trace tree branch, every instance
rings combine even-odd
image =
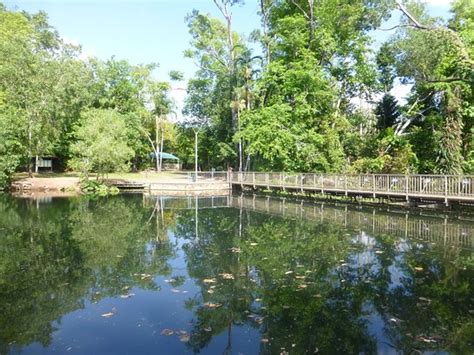
[[[303,14],[306,18],[306,19],[310,20],[310,17],[302,7],[293,0],[292,1],[292,2]]]
[[[402,1],[396,1],[397,4],[400,11],[412,22],[413,22],[414,26],[415,27],[419,29],[429,30],[433,28],[431,28],[421,24],[415,18],[404,6],[401,2]]]
[[[435,80],[425,80],[429,83],[447,83],[459,81],[465,82],[469,84],[470,82],[472,85],[472,81],[470,80],[465,79],[463,78],[452,77],[448,78]]]
[[[382,29],[384,28],[379,28],[380,31],[391,31],[398,28],[416,28],[416,26],[408,24],[406,25],[400,24],[402,25],[397,25],[390,28]]]

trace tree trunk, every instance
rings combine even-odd
[[[230,96],[231,102],[236,102],[235,91],[236,83],[235,60],[235,52],[232,29],[232,14],[229,7],[231,2],[223,0],[219,3],[219,0],[213,0],[216,6],[224,17],[226,22],[227,30],[227,43],[229,55],[228,66],[230,82]],[[233,105],[231,109],[231,121],[232,133],[235,134],[238,129],[238,115],[237,108]],[[236,148],[238,152],[239,146],[237,143]]]
[[[32,161],[31,163],[32,155],[32,125],[31,118],[28,122],[28,176],[31,178],[33,176],[32,171]]]
[[[270,46],[270,42],[268,36],[268,10],[264,0],[261,0],[260,3],[261,12],[262,16],[262,23],[264,39],[265,54],[267,67],[270,63],[271,59]]]
[[[161,151],[159,162],[159,169],[161,172],[162,168],[162,166],[163,156],[162,158],[163,151],[164,137],[164,133],[162,129],[161,134],[161,140],[160,153]]]
[[[155,149],[156,147],[155,156],[156,170],[157,172],[160,171],[160,150],[159,131],[159,118],[157,115],[155,118]]]

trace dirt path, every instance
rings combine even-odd
[[[79,184],[79,180],[80,181],[78,177],[36,177],[30,178],[26,177],[14,181],[13,186],[16,190],[31,191],[67,191],[71,192],[75,191],[80,192]]]

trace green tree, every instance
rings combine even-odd
[[[129,163],[134,153],[128,144],[127,137],[126,117],[115,111],[109,110],[92,109],[84,113],[82,124],[75,129],[75,135],[77,142],[73,144],[72,149],[74,156],[70,163],[72,168],[76,169],[84,173],[87,178],[89,172],[98,172],[98,178],[103,178],[105,174],[117,171],[127,171],[129,167]]]
[[[398,107],[398,103],[395,97],[389,94],[385,94],[382,99],[377,105],[376,110],[375,108],[375,113],[377,117],[377,129],[382,130],[390,127],[394,127],[397,121],[400,116],[399,108]]]
[[[370,46],[369,31],[377,27],[389,13],[389,1],[357,1],[353,2],[300,0],[269,3],[262,2],[261,7],[262,22],[265,26],[264,47],[267,52],[267,64],[256,86],[255,107],[244,115],[241,137],[246,141],[247,152],[253,156],[255,168],[300,171],[341,171],[345,169],[346,162],[343,142],[349,126],[348,115],[351,110],[350,99],[355,96],[367,96],[376,86],[376,73],[374,64],[369,60]]]
[[[446,23],[428,16],[423,6],[417,3],[409,3],[407,7],[398,2],[399,8],[403,14],[401,26],[388,45],[393,57],[391,65],[402,82],[413,84],[412,95],[396,132],[399,136],[412,128],[414,140],[421,141],[425,131],[432,131],[430,155],[423,151],[427,145],[415,146],[416,151],[423,165],[419,168],[423,172],[450,173],[457,174],[462,172],[470,153],[472,137],[472,103],[474,99],[472,89],[474,78],[474,62],[472,58],[472,43],[473,39],[472,22],[472,11],[465,1],[457,1],[452,5],[453,19]]]

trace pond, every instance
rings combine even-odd
[[[203,198],[170,198],[136,195],[123,195],[95,200],[82,197],[66,198],[19,198],[3,195],[0,199],[0,354],[141,354],[156,353],[251,354],[376,353],[413,352],[474,353],[474,223],[470,217],[452,217],[425,212],[315,203],[249,196]]]

